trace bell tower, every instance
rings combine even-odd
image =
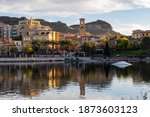
[[[86,34],[85,21],[85,20],[86,19],[82,18],[78,20],[80,20],[80,27],[79,32],[80,36],[85,36]]]

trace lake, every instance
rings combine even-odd
[[[63,63],[44,63],[36,64],[38,63],[6,64],[0,64],[0,100],[9,100],[7,99],[16,100],[26,100],[30,99],[37,100],[80,100],[78,99],[85,100],[142,100],[150,99],[150,63],[134,63],[133,65],[126,68],[119,68],[115,67],[110,64],[88,63]]]

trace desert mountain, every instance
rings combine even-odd
[[[108,34],[116,34],[115,30],[114,32],[112,26],[108,23],[104,21],[100,20],[98,20],[93,22],[87,23],[86,24],[86,31],[90,33],[95,35]],[[43,19],[36,19],[42,22],[40,23],[43,25],[49,26],[55,31],[61,32],[64,33],[78,33],[79,29],[79,25],[75,25],[69,26],[66,24],[60,21],[54,22],[50,22],[46,21]],[[0,19],[1,22],[11,25],[14,25],[19,24],[17,23],[21,20],[27,19],[28,18],[24,17],[19,18],[15,17],[1,16]]]

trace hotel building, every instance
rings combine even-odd
[[[59,41],[60,37],[60,33],[58,32],[52,31],[52,29],[48,26],[44,26],[39,23],[41,22],[36,20],[30,19],[29,20],[25,20],[19,21],[19,26],[21,31],[23,44],[29,44],[34,40],[38,39],[49,40]]]

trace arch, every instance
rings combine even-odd
[[[50,34],[50,32],[46,32],[46,34]]]
[[[46,32],[41,32],[41,35],[44,35],[45,33]]]

